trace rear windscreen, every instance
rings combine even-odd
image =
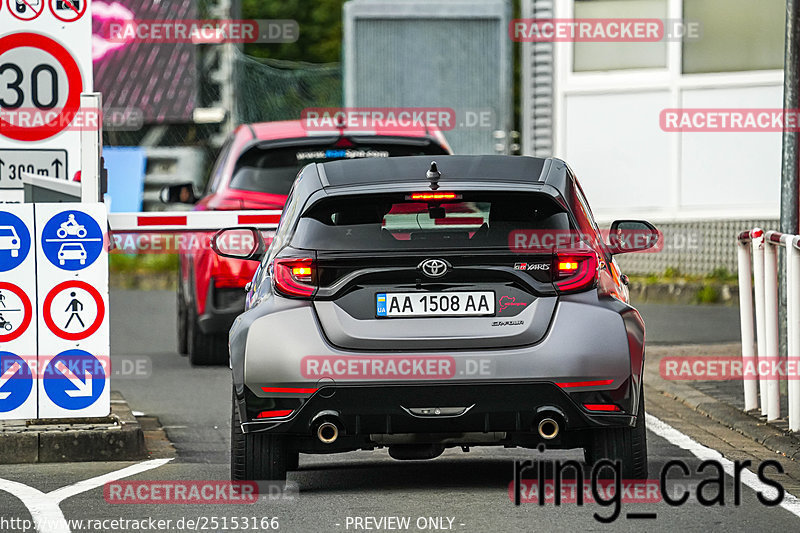
[[[271,149],[255,148],[244,153],[237,162],[229,187],[232,189],[286,195],[289,191],[298,171],[307,164],[345,159],[378,158],[421,155],[440,155],[446,152],[436,144],[420,145],[418,140],[413,145],[393,144],[372,144],[366,145],[348,141],[349,146],[313,145],[304,145],[300,147]]]
[[[431,202],[412,199],[411,194],[377,195],[325,199],[309,209],[299,220],[292,242],[293,248],[327,250],[374,250],[509,247],[509,239],[521,232],[527,236],[530,232],[549,231],[567,232],[571,229],[568,214],[548,196],[522,192],[508,193],[466,192],[451,200]]]

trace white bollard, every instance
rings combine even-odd
[[[743,242],[737,239],[738,269],[742,350],[743,363],[749,360],[754,362],[755,356],[754,344],[755,344],[753,299],[752,289],[751,244],[749,238]],[[756,378],[748,379],[743,379],[745,411],[758,408],[758,391]]]
[[[779,357],[779,335],[778,282],[778,245],[772,242],[770,237],[778,233],[771,231],[767,233],[764,251],[764,287],[765,345],[766,355],[770,362],[770,370],[767,379],[767,421],[775,420],[780,417],[780,397],[779,378],[774,370]]]
[[[765,327],[765,320],[764,297],[765,293],[764,272],[764,235],[762,230],[755,228],[752,233],[753,237],[752,241],[755,309],[756,325],[757,354],[759,361],[767,357],[766,353],[765,340],[766,336]],[[760,402],[762,415],[767,416],[767,382],[765,377],[760,375],[759,378],[759,386]]]
[[[800,363],[800,236],[795,236],[787,243],[786,252],[787,250],[786,263],[791,265],[790,276],[787,276],[787,310],[791,309],[791,313],[787,313],[787,363],[796,363],[787,365],[787,370],[794,368],[791,372],[787,371],[788,383],[789,431],[800,431],[800,376],[797,371],[797,363]]]

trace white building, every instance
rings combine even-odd
[[[599,222],[607,223],[616,218],[646,218],[665,230],[667,247],[661,254],[636,254],[624,259],[628,269],[657,272],[671,266],[685,272],[702,273],[721,265],[735,272],[734,233],[756,223],[775,227],[780,214],[781,132],[664,132],[659,121],[662,110],[696,108],[735,109],[782,108],[785,0],[522,0],[522,17],[567,19],[604,18],[643,18],[664,20],[668,32],[677,20],[700,30],[699,38],[685,41],[667,39],[657,42],[593,43],[523,43],[523,153],[530,155],[554,155],[568,161],[578,176]]]

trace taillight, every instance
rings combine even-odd
[[[557,252],[554,257],[553,272],[553,281],[556,287],[559,292],[571,292],[583,290],[590,288],[594,285],[597,279],[598,259],[596,253],[592,251],[578,252],[565,253]]]
[[[273,275],[274,285],[277,290],[284,295],[292,297],[307,298],[313,296],[317,288],[315,284],[314,275],[314,263],[312,258],[275,258],[273,265]]]

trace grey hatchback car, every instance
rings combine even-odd
[[[298,453],[326,453],[385,448],[396,459],[433,459],[447,448],[487,445],[584,449],[588,465],[603,459],[620,462],[624,478],[647,477],[647,451],[643,398],[644,325],[640,314],[628,302],[627,280],[613,259],[614,254],[651,249],[658,243],[658,231],[646,221],[617,220],[608,231],[600,231],[572,170],[562,160],[510,156],[423,156],[316,163],[301,169],[269,246],[256,228],[225,229],[215,235],[212,246],[219,255],[261,262],[248,291],[246,308],[230,329],[230,364],[233,376],[231,470],[233,480],[281,480],[298,465]]]

